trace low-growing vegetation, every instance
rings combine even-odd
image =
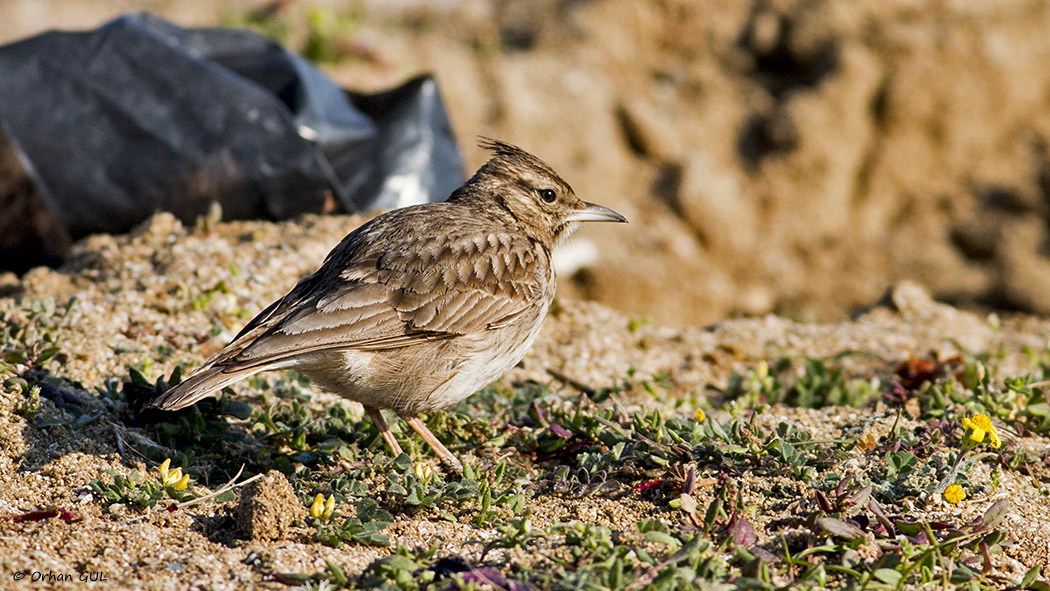
[[[89,484],[95,502],[136,512],[187,511],[201,501],[220,508],[234,502],[235,481],[273,469],[284,472],[308,515],[299,525],[303,542],[337,548],[356,545],[391,548],[361,572],[350,572],[332,560],[322,572],[273,573],[272,580],[318,588],[383,589],[748,589],[813,588],[900,589],[926,585],[975,589],[1048,589],[1036,565],[1015,581],[996,574],[995,561],[1008,537],[1002,526],[1010,501],[995,496],[1002,474],[1011,471],[1047,479],[1046,460],[1021,443],[1049,431],[1050,366],[1046,352],[1031,352],[1035,372],[1020,376],[997,376],[991,358],[906,359],[883,378],[849,376],[836,359],[782,359],[763,361],[729,379],[726,389],[693,394],[702,406],[685,406],[669,393],[667,376],[643,379],[630,371],[611,389],[539,384],[493,385],[427,422],[466,461],[463,474],[446,473],[410,430],[395,433],[408,454],[390,458],[373,425],[348,403],[318,405],[308,384],[297,374],[266,374],[243,386],[249,402],[227,396],[172,414],[141,410],[146,400],[181,380],[182,370],[152,381],[136,368],[90,393],[62,374],[60,327],[69,309],[38,301],[0,316],[4,339],[3,388],[23,395],[22,414],[32,419],[42,397],[64,404],[89,395],[106,401],[109,418],[142,435],[123,450],[156,466],[146,474],[111,470]],[[630,528],[613,528],[610,519],[535,520],[536,504],[587,499],[633,500],[648,509]],[[466,523],[479,534],[460,549],[401,546],[387,530],[404,518]],[[863,408],[863,413],[816,432],[792,413],[827,407]],[[967,504],[983,507],[974,520],[961,517]]]

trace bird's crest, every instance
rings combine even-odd
[[[494,155],[489,164],[502,163],[508,170],[523,170],[534,169],[559,183],[568,190],[572,189],[562,177],[544,162],[528,152],[512,144],[483,136],[479,136],[478,146],[489,151]]]

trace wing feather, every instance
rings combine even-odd
[[[358,260],[353,268],[303,282],[306,293],[290,294],[258,324],[253,331],[242,334],[252,341],[243,344],[232,360],[236,366],[266,365],[305,353],[329,349],[375,350],[399,347],[501,327],[529,308],[544,292],[544,282],[549,281],[549,265],[529,240],[508,234],[471,235],[466,233],[427,237],[408,237],[398,244],[388,244],[373,256],[371,267]]]

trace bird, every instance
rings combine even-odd
[[[178,383],[152,400],[146,407],[175,412],[258,372],[293,368],[324,389],[361,404],[395,457],[404,453],[381,413],[386,408],[408,423],[435,452],[445,466],[462,472],[462,465],[417,415],[446,408],[502,377],[520,362],[537,337],[555,295],[556,279],[551,253],[584,222],[628,222],[624,216],[606,207],[579,199],[570,185],[543,161],[515,145],[483,137],[478,145],[490,152],[490,158],[443,202],[426,203],[387,211],[349,233],[333,248],[317,271],[298,282],[289,292],[259,313],[228,344]]]

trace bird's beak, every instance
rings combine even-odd
[[[581,222],[585,221],[628,222],[626,218],[620,214],[606,207],[592,203],[584,202],[585,207],[572,213],[567,217],[567,221],[576,221]]]

